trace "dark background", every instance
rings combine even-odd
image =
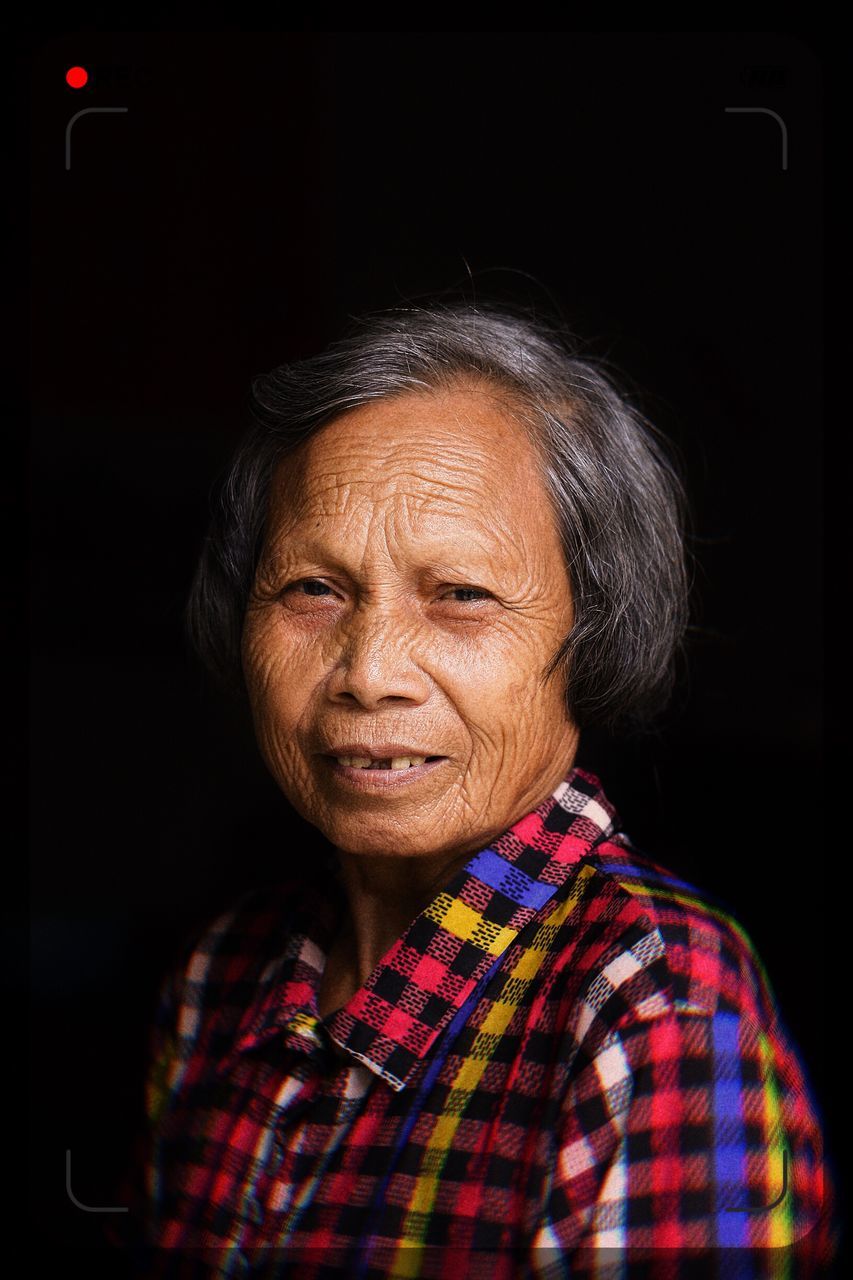
[[[207,521],[208,495],[240,433],[250,377],[324,346],[353,314],[467,281],[468,294],[556,304],[595,354],[608,357],[642,388],[647,413],[680,447],[693,506],[696,579],[688,679],[660,732],[646,741],[586,741],[581,762],[595,766],[636,841],[660,862],[721,896],[754,941],[805,1063],[836,1163],[839,1139],[829,1106],[825,936],[828,868],[820,835],[821,760],[822,84],[821,58],[807,37],[782,33],[436,33],[242,32],[37,32],[21,38],[18,68],[28,140],[31,455],[31,967],[32,1043],[31,1194],[45,1249],[94,1250],[105,1216],[81,1211],[65,1193],[66,1152],[71,1151],[73,1195],[87,1206],[110,1206],[140,1107],[147,1026],[158,981],[186,932],[250,886],[311,853],[311,830],[292,821],[242,722],[217,699],[186,653],[180,614]],[[77,121],[65,169],[65,124],[87,106],[128,107]],[[74,63],[89,69],[88,87],[73,92],[63,78]],[[769,107],[786,122],[787,154],[776,118],[727,107]]]

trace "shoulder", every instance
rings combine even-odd
[[[295,926],[310,899],[314,887],[311,880],[294,875],[283,880],[246,891],[228,908],[205,920],[185,934],[161,984],[161,1017],[179,1019],[186,1031],[199,1029],[199,1024],[211,1014],[233,1006],[235,1014],[278,968],[286,956]]]
[[[584,882],[563,959],[575,973],[583,973],[583,988],[574,992],[580,1003],[594,1001],[596,1017],[611,1025],[623,1018],[651,1018],[668,1012],[702,1014],[734,1013],[746,1017],[758,1026],[767,1026],[776,1019],[775,1002],[764,966],[744,928],[720,900],[647,857],[622,833],[616,833],[597,844],[584,866]]]
[[[740,923],[720,901],[643,855],[620,833],[598,843],[583,867],[585,891],[578,894],[573,933],[560,952],[562,994],[570,990],[570,977],[580,968],[585,978],[564,1005],[560,1139],[569,1154],[557,1166],[573,1194],[599,1196],[599,1215],[608,1227],[615,1193],[641,1204],[655,1175],[673,1190],[681,1179],[688,1195],[696,1194],[703,1178],[706,1209],[691,1224],[700,1232],[722,1203],[759,1216],[737,1221],[761,1249],[814,1238],[814,1250],[828,1251],[835,1189],[824,1156],[820,1117],[798,1049],[779,1016],[762,961]],[[620,1182],[584,1182],[590,1151],[596,1151],[601,1172],[618,1150]],[[670,1220],[664,1206],[653,1222],[663,1246],[684,1235],[680,1207]],[[735,1230],[724,1208],[722,1230]],[[673,1161],[672,1151],[690,1154],[691,1159]]]

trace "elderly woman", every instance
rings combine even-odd
[[[372,315],[326,352],[254,381],[254,426],[232,462],[188,608],[192,635],[205,662],[247,695],[262,757],[288,803],[324,836],[321,856],[283,861],[280,881],[254,891],[194,938],[164,987],[151,1067],[145,1203],[133,1205],[151,1275],[391,1277],[615,1276],[643,1261],[646,1276],[815,1274],[831,1249],[830,1192],[814,1105],[759,960],[743,932],[709,897],[636,851],[596,778],[574,763],[586,727],[639,722],[664,704],[686,615],[681,490],[656,433],[597,362],[581,357],[557,326],[493,306],[433,305]]]

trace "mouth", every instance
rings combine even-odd
[[[343,755],[338,756],[327,754],[323,757],[335,779],[359,790],[371,791],[410,784],[427,776],[449,758],[442,756],[392,756],[374,759],[369,756]]]
[[[412,767],[418,767],[426,762],[445,758],[438,756],[428,756],[409,754],[390,755],[385,758],[374,758],[369,755],[359,755],[354,753],[327,757],[346,767],[361,769],[373,769],[399,771]]]

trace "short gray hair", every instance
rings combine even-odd
[[[251,381],[250,425],[213,500],[211,525],[204,542],[186,610],[188,640],[207,668],[235,693],[245,696],[240,654],[243,619],[263,543],[272,475],[280,460],[337,415],[373,400],[411,392],[447,389],[473,382],[501,391],[539,447],[544,479],[554,506],[573,593],[574,625],[543,674],[548,678],[559,669],[567,675],[567,710],[579,728],[643,726],[665,707],[672,690],[675,660],[687,626],[688,579],[684,541],[685,493],[675,462],[660,432],[648,421],[624,383],[601,359],[580,354],[580,341],[560,322],[518,305],[440,302],[378,311],[353,321],[345,336],[314,357],[281,366]]]

